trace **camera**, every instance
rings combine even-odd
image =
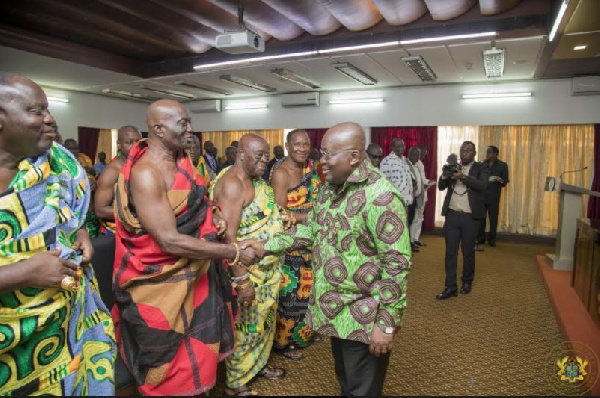
[[[445,164],[442,168],[442,176],[446,178],[452,177],[454,174],[462,170],[462,166],[458,163],[458,158],[456,154],[453,153],[448,156],[447,160],[447,164]]]

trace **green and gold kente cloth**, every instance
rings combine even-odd
[[[93,269],[90,264],[80,267],[79,290],[71,292],[55,288],[24,287],[0,295],[0,395],[114,395],[114,373],[115,345],[112,321],[104,304],[100,298]],[[84,170],[69,152],[56,143],[47,152],[37,158],[20,161],[19,171],[5,192],[0,193],[0,267],[18,263],[45,251],[60,248],[60,257],[80,264],[81,258],[71,248],[78,230],[83,226],[90,199],[89,183]]]
[[[281,256],[267,256],[256,265],[249,267],[250,278],[254,286],[256,304],[249,307],[241,306],[240,316],[235,323],[235,333],[236,351],[226,360],[227,378],[226,383],[229,388],[237,388],[247,384],[266,364],[272,348],[276,328],[275,324],[281,276]],[[237,235],[237,240],[254,239],[260,241],[267,240],[284,230],[279,208],[275,203],[273,189],[261,178],[253,179],[254,193],[254,200],[242,210],[240,226]],[[214,196],[214,188],[229,168],[222,171],[213,182],[211,188],[211,200]]]

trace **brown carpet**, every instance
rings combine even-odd
[[[435,300],[435,295],[443,289],[444,277],[444,241],[442,237],[424,236],[427,246],[414,256],[412,269],[409,279],[407,314],[402,330],[397,334],[384,389],[385,395],[577,395],[579,391],[556,377],[557,368],[554,362],[563,351],[563,342],[534,260],[534,255],[551,251],[552,247],[501,243],[495,248],[485,246],[485,252],[476,252],[476,273],[472,292],[443,302]],[[339,395],[339,387],[335,377],[329,341],[325,338],[303,351],[306,358],[299,362],[289,360],[278,354],[272,354],[270,365],[285,367],[288,373],[285,379],[278,381],[254,380],[250,386],[262,395]],[[223,387],[221,383],[210,395],[222,395]]]

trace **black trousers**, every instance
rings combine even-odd
[[[341,388],[341,396],[381,396],[386,373],[389,363],[390,353],[377,357],[369,353],[369,345],[354,341],[332,337],[331,340],[332,351],[335,363],[335,372]]]
[[[471,283],[473,281],[475,268],[475,258],[474,249],[481,220],[473,219],[470,214],[461,214],[449,209],[447,212],[443,229],[445,238],[446,249],[445,254],[445,271],[446,275],[445,282],[445,287],[455,289],[457,286],[457,261],[459,242],[461,245],[463,256],[463,270],[462,281]]]
[[[498,200],[493,200],[489,203],[485,203],[486,214],[489,216],[490,225],[490,229],[488,235],[488,242],[493,243],[496,241],[496,236],[498,220],[499,210],[499,202],[500,198],[498,196]],[[484,217],[481,221],[481,225],[479,231],[477,241],[480,245],[485,242],[485,238],[486,218]]]
[[[412,225],[412,223],[415,217],[416,209],[416,199],[413,199],[413,203],[410,205],[406,207],[407,215],[407,224],[409,231],[410,229],[410,225]],[[411,243],[412,241],[412,237],[410,237],[411,239]]]

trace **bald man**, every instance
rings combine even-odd
[[[83,220],[90,202],[90,186],[83,168],[69,151],[56,143],[55,122],[49,110],[45,93],[36,83],[22,76],[0,74],[0,227],[0,371],[0,395],[26,396],[37,395],[74,396],[87,395],[114,396],[114,364],[115,346],[112,320],[96,289],[97,284],[93,268],[89,263],[94,251]]]
[[[139,392],[144,395],[199,395],[211,389],[216,380],[217,362],[227,357],[233,349],[233,319],[236,309],[233,293],[222,259],[249,266],[258,260],[245,242],[225,244],[215,242],[217,235],[225,231],[226,223],[218,219],[206,194],[206,188],[186,152],[192,136],[190,117],[184,106],[177,101],[159,100],[150,105],[147,116],[149,138],[138,142],[132,148],[118,178],[116,196],[116,245],[114,269],[114,287],[116,306],[113,311],[119,348],[125,363],[136,379]]]
[[[246,385],[257,375],[272,380],[281,379],[286,372],[280,368],[271,368],[266,365],[273,345],[276,326],[276,316],[281,278],[281,258],[277,256],[267,256],[253,266],[246,268],[230,264],[241,306],[241,316],[236,321],[235,333],[236,351],[226,362],[227,375],[226,383],[228,395],[249,395],[254,393]],[[226,236],[228,242],[234,242],[245,239],[254,239],[267,240],[283,230],[283,221],[274,198],[273,189],[261,178],[266,168],[269,155],[269,145],[264,139],[253,134],[248,134],[241,137],[235,164],[221,172],[212,183],[211,190],[211,198],[221,206],[224,217],[228,224]]]
[[[114,236],[115,232],[113,200],[114,200],[114,189],[121,169],[128,157],[132,146],[142,138],[138,128],[129,125],[119,128],[117,142],[118,154],[109,164],[101,174],[97,182],[97,188],[95,193],[94,208],[96,216],[100,223],[100,233],[104,236]]]
[[[329,129],[321,142],[321,160],[327,183],[305,224],[296,224],[285,234],[279,234],[256,248],[260,255],[268,255],[313,246],[312,253],[314,276],[306,324],[321,335],[330,336],[335,364],[335,371],[343,396],[376,396],[381,395],[394,335],[400,329],[406,305],[406,291],[411,255],[406,216],[400,192],[365,157],[365,134],[357,123],[342,123]]]

